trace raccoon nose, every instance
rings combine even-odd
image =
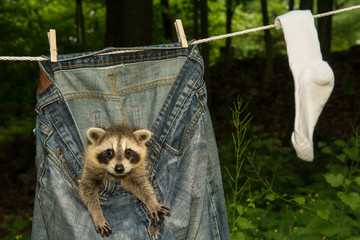
[[[119,173],[123,173],[124,171],[125,170],[123,165],[121,164],[117,165],[115,167],[115,172]]]

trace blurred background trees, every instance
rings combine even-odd
[[[37,56],[49,54],[49,46],[46,34],[51,27],[57,31],[58,54],[100,50],[106,47],[126,47],[168,43],[177,41],[173,21],[181,18],[188,40],[204,38],[248,29],[274,23],[274,18],[291,10],[308,9],[315,14],[359,4],[359,0],[167,0],[0,0],[0,56]],[[205,76],[209,97],[209,103],[219,144],[223,143],[225,138],[231,136],[228,123],[231,117],[229,106],[240,95],[250,102],[248,108],[254,115],[253,124],[260,125],[262,130],[278,137],[282,141],[288,144],[293,118],[293,88],[292,77],[288,67],[285,44],[281,30],[269,30],[211,42],[199,45],[205,64]],[[35,150],[32,131],[35,124],[35,102],[38,77],[38,65],[33,62],[9,62],[1,61],[0,66],[0,152],[0,193],[10,195],[9,191],[17,187],[26,191],[14,202],[19,201],[19,214],[31,213],[34,187],[34,160]],[[360,118],[360,98],[358,97],[359,81],[360,10],[349,12],[316,20],[323,55],[333,68],[336,76],[336,87],[326,110],[319,123],[323,128],[315,134],[315,138],[322,139],[326,137],[343,138],[349,131],[344,128],[351,122],[356,126]],[[4,213],[6,207],[0,207],[0,213]],[[6,197],[0,203],[10,202]]]

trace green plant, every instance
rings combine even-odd
[[[347,140],[337,140],[317,143],[315,162],[311,163],[303,162],[297,158],[292,147],[283,143],[274,135],[270,136],[262,133],[262,127],[255,127],[248,125],[251,119],[246,111],[242,100],[238,100],[232,109],[233,119],[235,130],[232,136],[234,153],[233,155],[228,154],[231,144],[222,145],[219,149],[224,167],[224,185],[226,192],[228,215],[231,239],[298,239],[302,240],[335,239],[358,240],[360,235],[360,218],[358,214],[360,207],[360,172],[359,168],[360,156],[360,134],[359,129],[353,127],[353,135]],[[251,133],[251,139],[245,137]],[[226,150],[227,154],[221,152]]]
[[[0,229],[2,233],[1,235],[3,240],[10,240],[16,239],[16,240],[20,239],[24,240],[28,239],[30,240],[31,238],[30,230],[31,228],[32,219],[31,217],[27,219],[16,219],[15,216],[11,215],[9,216],[4,216],[3,221],[0,225]]]
[[[241,176],[243,166],[246,160],[249,156],[246,151],[249,144],[250,140],[245,139],[247,129],[250,121],[249,113],[243,117],[244,109],[245,111],[247,105],[243,106],[243,100],[239,99],[238,100],[231,109],[233,118],[233,124],[235,128],[235,132],[232,136],[234,145],[234,154],[235,160],[230,165],[230,167],[224,166],[229,178],[228,185],[231,189],[231,193],[232,197],[230,197],[228,203],[229,221],[231,232],[231,239],[244,239],[244,235],[241,230],[256,228],[250,221],[242,217],[243,213],[250,207],[255,207],[253,202],[255,198],[251,194],[250,178],[245,178]],[[247,190],[249,191],[246,207],[242,205],[242,200],[244,195]]]

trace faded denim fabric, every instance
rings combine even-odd
[[[206,89],[203,79],[203,61],[196,47],[183,48],[177,43],[139,48],[134,53],[115,53],[113,49],[106,49],[101,52],[66,55],[60,55],[57,63],[43,61],[39,63],[42,77],[47,79],[41,82],[37,99],[36,148],[37,181],[33,220],[32,239],[104,239],[95,232],[90,214],[79,197],[79,186],[83,165],[82,150],[87,143],[86,130],[93,126],[106,127],[112,124],[126,123],[136,127],[149,129],[153,134],[148,144],[149,152],[149,173],[158,201],[170,208],[171,218],[165,217],[163,223],[153,223],[148,212],[141,202],[114,182],[108,182],[100,194],[100,202],[106,219],[115,233],[108,239],[229,239],[229,233],[219,161],[213,129],[206,102]]]

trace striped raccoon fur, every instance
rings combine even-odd
[[[147,148],[145,144],[151,137],[151,132],[147,130],[135,130],[129,127],[122,125],[114,125],[106,129],[94,127],[88,129],[87,136],[90,143],[85,150],[85,163],[82,178],[80,184],[80,193],[82,200],[91,214],[94,224],[96,232],[103,237],[109,237],[112,233],[112,229],[106,221],[99,203],[99,192],[102,188],[106,180],[115,180],[120,183],[122,187],[144,203],[151,214],[158,222],[160,219],[160,215],[170,216],[170,212],[168,208],[158,203],[155,197],[153,188],[147,176],[146,167],[148,163],[147,156]]]

